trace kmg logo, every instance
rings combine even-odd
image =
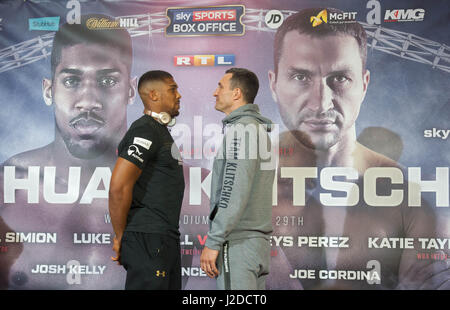
[[[386,10],[385,13],[384,22],[391,22],[418,21],[423,21],[425,13],[425,9],[410,9],[404,10],[406,9]]]

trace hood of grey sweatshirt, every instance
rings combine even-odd
[[[251,117],[255,119],[259,123],[266,126],[264,126],[268,132],[272,131],[273,127],[273,122],[269,119],[265,117],[260,114],[259,106],[255,104],[246,104],[233,111],[228,115],[222,121],[224,128],[228,124],[235,124],[240,118],[245,117]]]

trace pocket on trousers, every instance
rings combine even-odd
[[[165,247],[164,236],[156,234],[142,234],[144,235],[145,243],[145,249],[148,254],[152,259],[161,255]]]

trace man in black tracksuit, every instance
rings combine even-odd
[[[181,289],[181,268],[179,220],[184,190],[184,181],[181,157],[176,147],[172,147],[174,142],[167,128],[167,123],[178,114],[180,95],[177,89],[177,85],[169,73],[162,71],[149,71],[139,79],[138,90],[145,107],[144,115],[133,123],[120,143],[118,149],[118,159],[111,178],[109,201],[109,206],[112,224],[115,232],[114,249],[117,255],[113,260],[118,261],[127,270],[126,289]]]

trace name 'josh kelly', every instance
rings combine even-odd
[[[65,273],[73,274],[100,275],[104,273],[107,267],[103,265],[95,265],[91,266],[87,265],[79,265],[75,264],[71,265],[51,264],[49,265],[45,264],[38,264],[30,271],[34,274],[67,274]]]

